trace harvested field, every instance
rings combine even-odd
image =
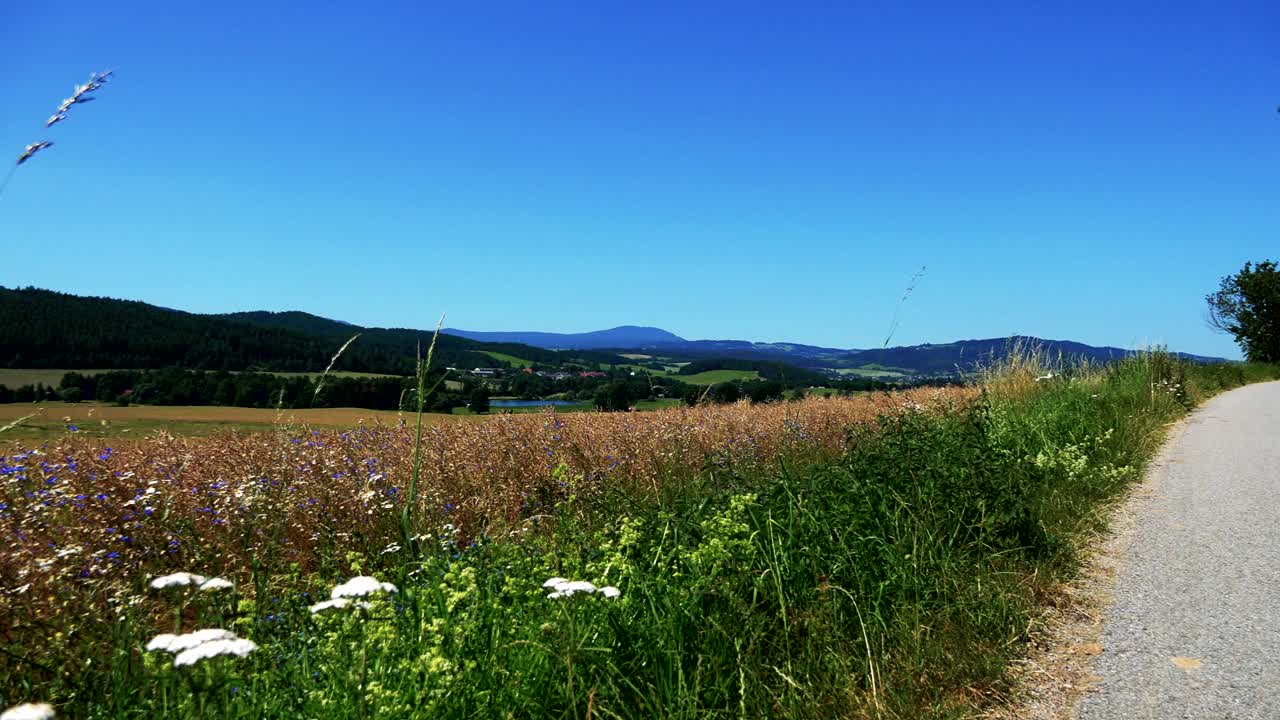
[[[358,426],[362,423],[397,424],[403,414],[392,411],[380,411],[357,408],[326,408],[279,411],[275,409],[209,406],[121,406],[93,403],[44,402],[0,404],[0,427],[24,418],[21,423],[0,436],[0,444],[18,440],[50,440],[68,435],[70,427],[76,427],[75,434],[104,438],[144,436],[161,430],[177,435],[205,435],[224,430],[263,431],[279,426],[300,425],[329,428]],[[455,415],[424,415],[424,423],[453,422]]]

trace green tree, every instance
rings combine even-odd
[[[1222,278],[1219,290],[1206,296],[1209,322],[1214,328],[1232,335],[1249,361],[1264,362],[1280,362],[1280,275],[1275,261],[1264,261],[1255,265],[1247,261],[1240,273]]]
[[[628,383],[622,380],[615,380],[599,387],[595,392],[593,398],[594,405],[600,410],[609,411],[625,411],[629,409],[635,398]]]
[[[473,413],[480,414],[489,412],[490,408],[490,395],[487,389],[483,385],[479,385],[473,389],[468,398],[468,406]]]
[[[712,402],[722,404],[734,403],[740,399],[742,395],[740,387],[736,383],[730,382],[724,382],[713,385],[708,395]]]

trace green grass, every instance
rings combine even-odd
[[[852,375],[861,377],[876,378],[887,378],[902,377],[907,374],[897,369],[887,368],[875,365],[868,365],[857,368],[840,368],[835,371],[841,375]]]
[[[468,538],[453,534],[452,503],[422,521],[425,541],[406,539],[404,547],[323,559],[327,573],[301,574],[289,557],[264,556],[237,592],[169,595],[134,587],[142,602],[118,602],[107,623],[90,617],[74,632],[58,631],[56,643],[70,644],[94,632],[102,643],[65,653],[62,667],[23,665],[28,653],[46,653],[52,628],[14,616],[10,626],[32,642],[7,644],[2,701],[51,699],[68,717],[408,718],[955,718],[972,716],[1008,688],[1007,668],[1023,651],[1040,608],[1079,567],[1078,547],[1105,525],[1105,509],[1141,475],[1170,422],[1219,389],[1280,376],[1280,368],[1236,365],[1193,366],[1158,353],[1038,383],[1034,357],[990,375],[981,398],[941,415],[903,409],[851,430],[854,449],[834,463],[779,456],[776,471],[743,475],[715,464],[656,493],[574,475],[563,465],[547,464],[563,495],[530,499],[529,516]],[[184,627],[231,627],[260,646],[249,657],[207,660],[193,668],[175,668],[166,653],[143,649],[148,638],[180,620]],[[368,608],[314,616],[307,608],[338,582],[361,573],[396,583],[399,592],[372,596]],[[543,581],[553,576],[617,587],[619,598],[590,593],[550,599]]]
[[[499,352],[491,351],[483,351],[484,354],[500,362],[505,363],[517,368],[531,367],[534,362],[515,356]]]
[[[682,382],[699,385],[710,385],[738,380],[750,380],[759,379],[759,372],[752,370],[730,370],[722,369],[702,372],[690,375],[673,375],[674,378]]]
[[[626,368],[636,372],[643,372],[655,377],[676,377],[666,370],[658,370],[638,364],[621,364],[614,367]]]
[[[677,407],[684,405],[683,401],[677,398],[659,398],[651,401],[645,400],[635,402],[635,409],[638,411],[646,411]]]

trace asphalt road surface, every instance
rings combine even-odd
[[[1170,718],[1223,719],[1280,718],[1280,381],[1243,387],[1219,396],[1202,406],[1172,438],[1150,482],[1151,498],[1140,504],[1132,542],[1120,568],[1094,672],[1102,681],[1081,705],[1081,720]]]

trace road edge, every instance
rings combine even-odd
[[[1224,395],[1250,387],[1245,385],[1214,396],[1167,426],[1159,450],[1146,466],[1142,479],[1128,488],[1126,492],[1100,511],[1106,518],[1106,529],[1087,539],[1081,546],[1082,566],[1076,578],[1052,590],[1040,615],[1031,622],[1028,654],[1014,662],[1010,670],[1011,686],[1002,701],[977,716],[986,720],[1076,720],[1085,696],[1103,680],[1094,671],[1096,657],[1102,652],[1101,638],[1119,571],[1127,561],[1128,550],[1134,539],[1138,519],[1163,485],[1174,448],[1193,420],[1214,400]]]

